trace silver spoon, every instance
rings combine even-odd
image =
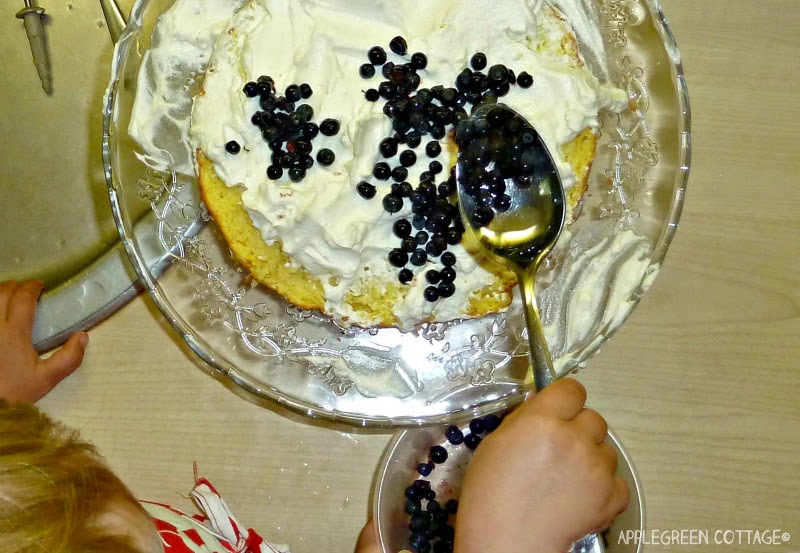
[[[534,294],[535,275],[539,263],[555,243],[564,225],[565,211],[565,197],[560,177],[548,149],[535,129],[521,116],[502,103],[479,107],[466,122],[458,123],[456,134],[459,151],[456,169],[459,204],[465,229],[481,244],[490,258],[512,270],[516,274],[524,306],[535,389],[539,390],[554,381],[556,377],[550,352],[544,337]],[[502,194],[494,194],[495,207],[484,206],[491,194],[502,189]]]
[[[110,34],[113,42],[116,44],[118,42],[126,24],[125,18],[115,0],[100,0],[100,5]]]
[[[466,232],[470,233],[483,248],[490,258],[514,271],[518,280],[524,307],[535,390],[540,390],[556,379],[552,358],[543,333],[534,293],[535,274],[539,264],[555,243],[565,223],[565,196],[561,180],[549,150],[536,130],[521,116],[504,104],[490,104],[477,108],[469,119],[457,124],[455,138],[459,148],[456,175],[460,211]],[[572,553],[604,553],[602,537],[591,534],[573,544]]]

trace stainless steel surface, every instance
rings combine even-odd
[[[52,96],[39,92],[39,77],[31,66],[31,55],[28,44],[21,38],[23,25],[14,19],[14,6],[9,2],[0,3],[0,21],[5,21],[9,28],[0,37],[0,72],[15,77],[5,81],[0,104],[0,136],[3,142],[0,170],[3,186],[0,190],[0,280],[40,278],[46,284],[34,332],[34,342],[41,351],[59,345],[73,330],[90,327],[110,314],[138,293],[135,275],[119,242],[106,191],[101,151],[102,121],[102,99],[110,70],[113,48],[100,7],[95,4],[68,1],[48,3],[44,23],[52,70]],[[121,8],[129,9],[133,0],[121,0]]]
[[[35,6],[32,0],[25,0],[25,7],[15,14],[17,18],[23,20],[24,25],[30,46],[32,58],[41,82],[42,89],[49,95],[51,91],[51,70],[45,34],[42,21],[45,11],[43,7]]]
[[[476,110],[465,125],[485,125],[489,135],[475,137],[459,144],[458,162],[456,166],[458,196],[461,216],[465,229],[486,251],[492,259],[512,270],[517,278],[525,316],[534,389],[539,390],[553,382],[556,376],[550,351],[545,338],[536,302],[534,283],[537,269],[542,259],[552,248],[562,231],[565,220],[565,204],[563,184],[546,144],[528,121],[504,104],[484,106]],[[478,199],[480,190],[478,183],[486,183],[487,166],[497,170],[511,145],[521,149],[520,158],[527,155],[532,160],[530,171],[517,177],[531,180],[524,187],[515,177],[505,178],[505,194],[509,199],[510,207],[504,211],[481,205]],[[476,218],[482,209],[495,213],[489,223],[479,222]]]
[[[100,0],[100,5],[111,37],[114,43],[118,42],[119,39],[125,26],[125,20],[116,1],[117,0]]]

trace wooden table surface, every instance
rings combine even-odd
[[[680,546],[650,545],[646,551],[800,551],[800,221],[799,151],[800,111],[800,4],[795,0],[669,0],[664,7],[683,55],[693,112],[693,162],[685,207],[676,237],[656,282],[630,318],[579,376],[590,392],[590,404],[605,415],[631,453],[644,485],[648,528],[663,531],[698,529],[715,530],[789,530],[790,542],[771,547],[744,544]],[[95,443],[138,496],[189,507],[185,496],[192,484],[192,462],[217,485],[238,517],[273,541],[290,543],[296,553],[349,552],[369,510],[373,475],[390,432],[364,432],[345,427],[336,428],[249,403],[207,375],[147,297],[140,297],[93,330],[85,365],[41,403],[46,410],[76,428]]]

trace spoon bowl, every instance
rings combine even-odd
[[[565,194],[555,163],[539,133],[521,116],[503,104],[483,105],[472,113],[472,117],[457,124],[455,135],[459,150],[456,168],[456,177],[460,210],[465,229],[484,249],[488,257],[512,270],[516,274],[524,306],[535,390],[540,390],[556,378],[550,353],[544,338],[534,293],[535,274],[539,264],[558,239],[565,222]]]

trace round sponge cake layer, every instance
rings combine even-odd
[[[203,200],[220,229],[236,259],[260,283],[270,288],[298,307],[325,312],[325,300],[322,283],[283,251],[279,241],[269,244],[265,242],[242,203],[241,197],[243,188],[239,186],[229,186],[218,177],[210,160],[198,149],[199,186]],[[395,307],[401,303],[407,288],[398,282],[364,278],[350,289],[344,300],[362,319],[372,321],[372,325],[385,327],[398,325]],[[468,304],[463,309],[464,317],[476,317],[502,310],[511,303],[511,289],[517,284],[513,274],[487,260],[482,260],[496,277],[491,285],[471,291]],[[588,174],[595,154],[596,137],[593,131],[587,129],[562,148],[563,155],[572,166],[578,179],[577,183],[569,192],[567,200],[572,212],[588,187]],[[360,200],[354,190],[354,202]]]

